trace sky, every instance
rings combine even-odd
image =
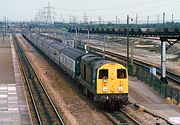
[[[50,2],[50,6],[55,8],[51,10],[56,13],[54,13],[55,19],[56,21],[60,21],[65,20],[63,21],[67,22],[74,17],[78,22],[84,20],[84,15],[86,15],[88,21],[98,21],[101,16],[101,21],[113,21],[115,22],[117,16],[119,23],[124,22],[126,21],[127,13],[132,18],[131,22],[135,22],[137,16],[138,23],[146,23],[148,20],[148,15],[149,17],[149,22],[161,22],[162,20],[162,14],[164,11],[166,15],[165,18],[166,21],[171,21],[172,19],[172,13],[174,16],[174,21],[179,21],[180,23],[180,0],[0,0],[1,5],[0,10],[0,20],[2,21],[4,19],[4,15],[8,17],[8,20],[15,21],[27,21],[34,20],[35,18],[40,9],[43,10],[43,8],[48,6],[48,2]]]

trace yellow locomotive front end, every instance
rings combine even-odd
[[[88,55],[83,56],[81,62],[81,72],[80,79],[82,84],[87,88],[87,92],[85,91],[90,98],[91,96],[96,103],[97,101],[99,105],[100,104],[106,105],[112,107],[120,107],[118,106],[122,104],[122,105],[127,103],[128,99],[128,74],[127,70],[123,65],[113,62],[114,61],[105,60],[92,54],[88,54]]]
[[[97,75],[97,94],[128,94],[128,74],[127,69],[123,66],[119,64],[115,63],[109,63],[111,64],[106,64],[101,66],[98,70]]]

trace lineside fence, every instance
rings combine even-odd
[[[180,104],[180,90],[177,90],[179,89],[173,86],[171,86],[162,82],[159,78],[151,73],[150,74],[150,70],[146,68],[139,66],[134,67],[130,66],[129,69],[129,75],[137,77],[137,79],[141,80],[142,81],[155,90],[161,95],[166,98],[170,98],[172,102],[176,104]]]

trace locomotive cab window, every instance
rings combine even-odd
[[[100,69],[99,72],[99,79],[108,78],[108,69]]]
[[[127,69],[117,69],[117,78],[122,79],[127,77],[126,70]]]

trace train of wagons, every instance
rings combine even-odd
[[[60,43],[60,42],[40,34],[33,34],[29,35],[25,34],[27,35],[23,35],[26,39],[42,52],[56,64],[65,72],[73,78],[78,80],[77,85],[77,86],[81,86],[85,95],[91,97],[98,104],[107,106],[107,105],[112,107],[115,108],[127,103],[128,99],[128,72],[126,68],[122,65],[109,60],[103,59],[103,58],[93,54],[87,53],[86,53],[75,48],[69,47],[64,44]]]
[[[166,34],[169,35],[179,35],[180,33],[179,29],[178,28],[172,29],[165,28],[162,30],[163,29],[149,28],[140,28],[134,29],[136,28],[130,28],[129,31],[129,35],[137,36],[141,36],[145,35],[154,36]],[[127,29],[125,28],[104,28],[96,27],[98,28],[91,27],[93,28],[77,28],[79,29],[74,28],[70,28],[69,27],[68,32],[73,32],[74,34],[77,30],[78,33],[87,33],[89,29],[89,33],[102,34],[120,35],[122,35],[126,36],[127,34]]]

